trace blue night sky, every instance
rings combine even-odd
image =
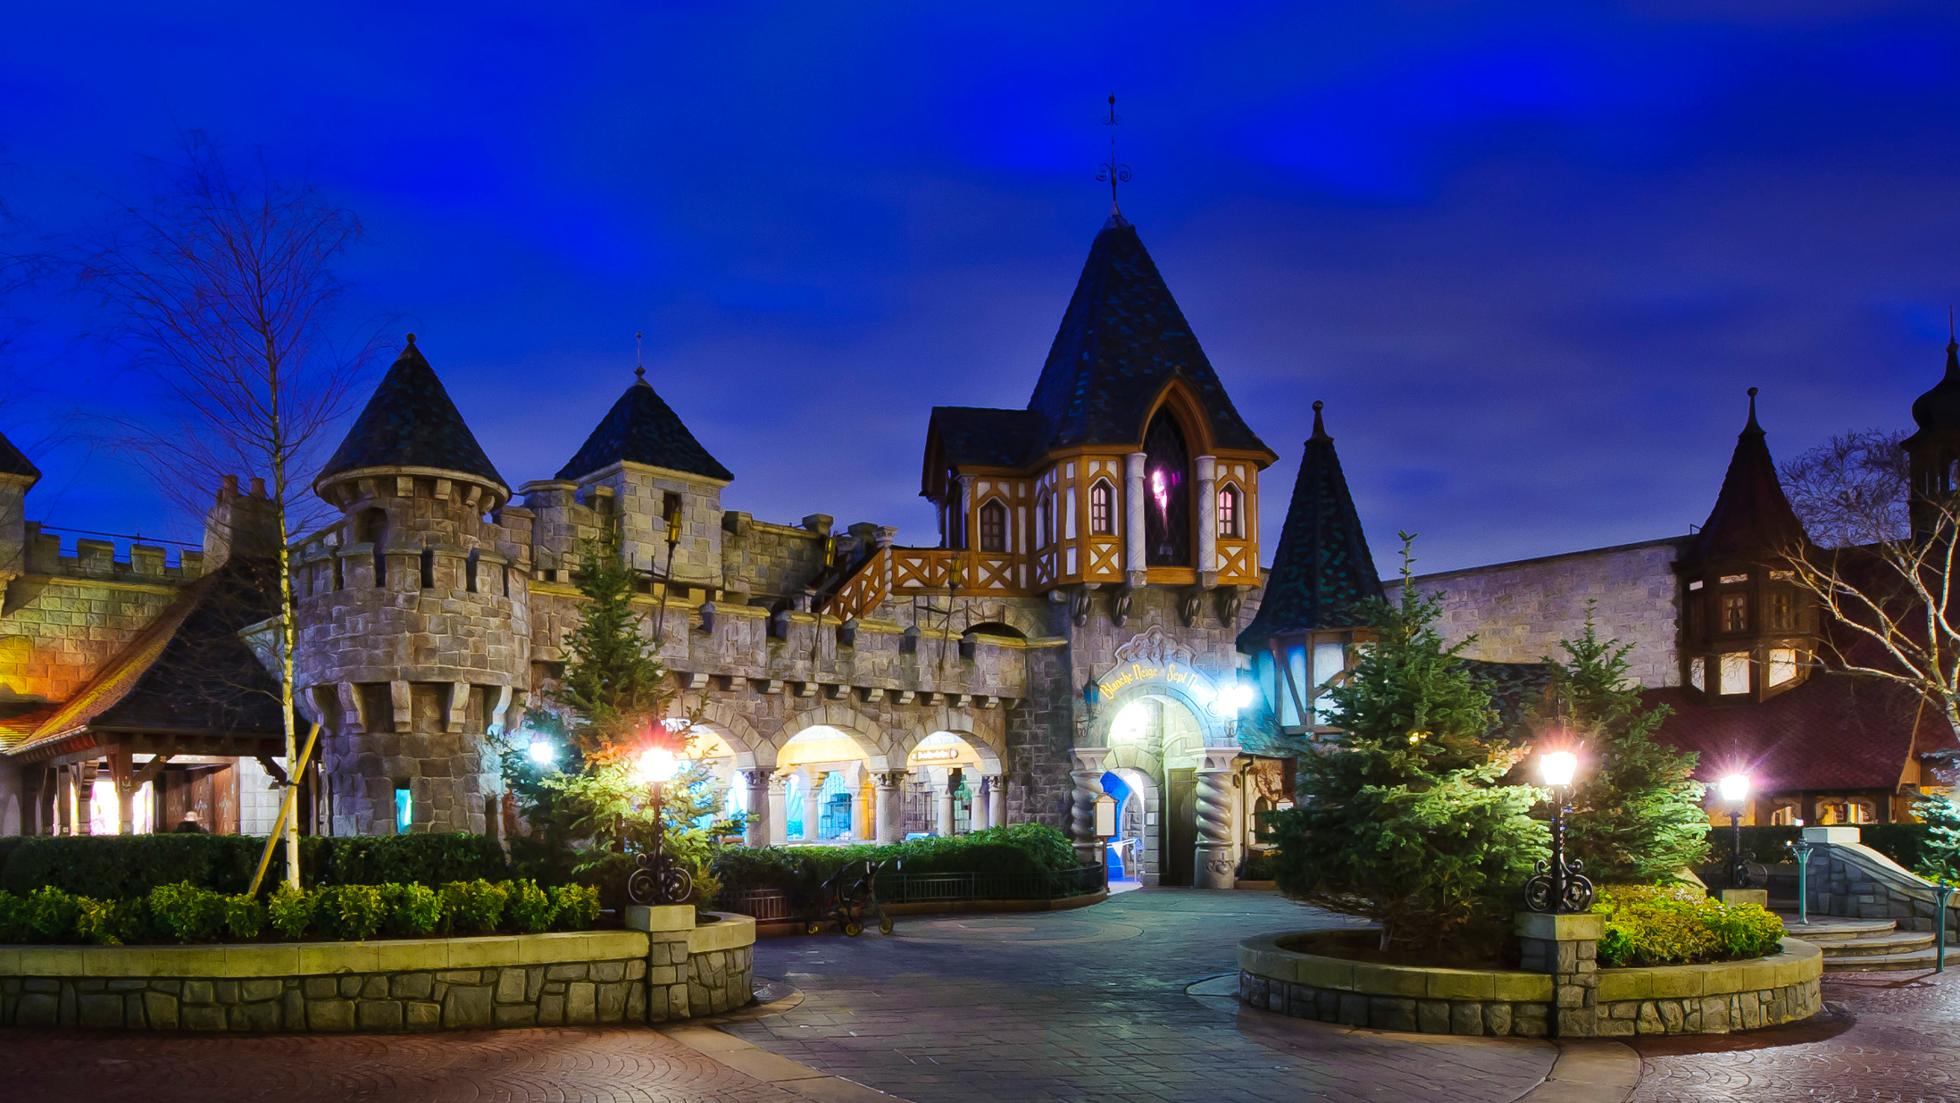
[[[1671,0],[1644,4],[1066,5],[802,4],[524,5],[263,5],[16,6],[0,45],[0,189],[14,249],[84,237],[145,186],[145,163],[194,128],[359,212],[367,231],[346,262],[348,331],[412,331],[510,483],[552,475],[631,378],[634,330],[645,330],[649,378],[737,478],[723,504],[782,522],[813,512],[900,525],[903,542],[936,540],[917,476],[930,405],[1024,406],[1093,235],[1105,217],[1103,97],[1118,93],[1123,159],[1136,169],[1123,201],[1241,410],[1282,459],[1264,478],[1266,533],[1277,531],[1315,399],[1322,398],[1381,567],[1392,570],[1396,530],[1417,530],[1428,571],[1680,533],[1706,516],[1743,415],[1743,388],[1759,384],[1772,449],[1786,457],[1841,430],[1904,424],[1910,399],[1939,375],[1949,304],[1960,292],[1960,5]],[[86,300],[58,278],[6,302],[0,428],[47,471],[28,513],[62,527],[195,535],[103,428],[145,414]]]

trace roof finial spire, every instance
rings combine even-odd
[[[637,381],[644,382],[645,376],[645,370],[643,360],[643,331],[635,331],[636,354],[636,362],[635,373]]]
[[[1759,388],[1752,386],[1747,389],[1748,401],[1748,417],[1744,432],[1762,433],[1757,420],[1756,407],[1756,399],[1759,392]]]
[[[1312,404],[1314,415],[1312,432],[1309,439],[1312,440],[1331,439],[1324,428],[1322,413],[1324,402],[1316,399]]]
[[[1115,110],[1115,97],[1112,92],[1108,98],[1108,113],[1104,124],[1109,128],[1110,151],[1108,159],[1098,170],[1097,181],[1109,183],[1111,194],[1111,217],[1116,220],[1121,218],[1118,202],[1118,185],[1130,181],[1132,174],[1130,167],[1117,161],[1116,138],[1117,116]]]

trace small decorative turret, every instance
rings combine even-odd
[[[1748,414],[1714,507],[1675,565],[1682,584],[1681,655],[1684,682],[1713,701],[1759,701],[1801,683],[1815,654],[1819,615],[1810,596],[1798,586],[1789,560],[1810,548],[1808,537],[1782,489],[1756,413],[1757,388],[1748,389]]]
[[[0,598],[4,597],[7,581],[24,572],[27,549],[24,497],[40,478],[39,469],[4,436],[0,434]]]
[[[1935,385],[1914,401],[1911,411],[1918,430],[1903,443],[1909,459],[1912,524],[1916,535],[1926,536],[1936,528],[1940,509],[1932,504],[1960,491],[1960,341],[1955,338],[1951,312],[1944,375]]]
[[[334,831],[365,834],[486,829],[486,799],[495,789],[497,770],[485,736],[510,724],[529,681],[528,539],[513,539],[500,522],[507,489],[411,336],[314,485],[320,496],[343,512],[340,525],[300,551],[298,570],[301,633],[297,680],[305,698],[328,729],[325,764],[332,778]]]
[[[1354,644],[1368,636],[1367,604],[1385,596],[1332,439],[1324,427],[1322,401],[1313,403],[1314,421],[1259,609],[1237,640],[1239,650],[1252,656],[1261,685],[1282,730],[1296,735],[1324,727],[1315,708],[1327,685],[1348,668]]]

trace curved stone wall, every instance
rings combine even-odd
[[[260,1032],[410,1031],[569,1024],[657,1022],[723,1012],[744,1005],[751,999],[754,923],[743,916],[719,916],[701,927],[670,913],[666,929],[581,932],[368,942],[146,947],[0,946],[0,1026],[54,1026],[165,1031]]]
[[[1290,932],[1249,939],[1239,944],[1240,998],[1247,1005],[1301,1018],[1388,1030],[1477,1035],[1547,1036],[1553,1010],[1554,979],[1551,974],[1511,970],[1483,970],[1379,964],[1294,948],[1295,944],[1326,932]],[[1597,970],[1592,1036],[1606,1037],[1642,1034],[1724,1033],[1801,1020],[1819,1011],[1822,954],[1815,946],[1787,937],[1778,954],[1753,960],[1702,965]]]

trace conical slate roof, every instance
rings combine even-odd
[[[1768,562],[1807,542],[1807,536],[1780,485],[1764,432],[1756,418],[1756,388],[1749,388],[1748,419],[1739,437],[1715,505],[1701,529],[1695,534],[1684,559],[1689,562]]]
[[[1270,637],[1282,633],[1366,626],[1365,601],[1383,599],[1384,593],[1331,436],[1324,431],[1321,402],[1314,402],[1314,430],[1308,440],[1261,603],[1254,618],[1238,637],[1239,650],[1252,654],[1264,648]]]
[[[1216,447],[1273,454],[1240,417],[1135,229],[1119,215],[1112,215],[1095,239],[1027,409],[1044,418],[1048,434],[1045,450],[1085,444],[1136,443],[1144,431],[1144,417],[1168,381],[1179,376],[1194,390],[1209,419]]]
[[[1950,334],[1944,375],[1936,385],[1916,399],[1911,408],[1912,416],[1921,431],[1936,432],[1960,431],[1960,343]]]
[[[11,476],[33,480],[39,480],[41,473],[33,463],[1,433],[0,435],[0,476]]]
[[[316,486],[347,472],[371,468],[412,467],[458,472],[508,489],[410,334],[404,349],[379,384],[345,438],[314,481]]]
[[[677,415],[645,380],[643,369],[636,369],[637,379],[614,404],[570,461],[556,473],[559,480],[574,480],[623,461],[692,474],[726,482],[734,476],[701,445]]]

